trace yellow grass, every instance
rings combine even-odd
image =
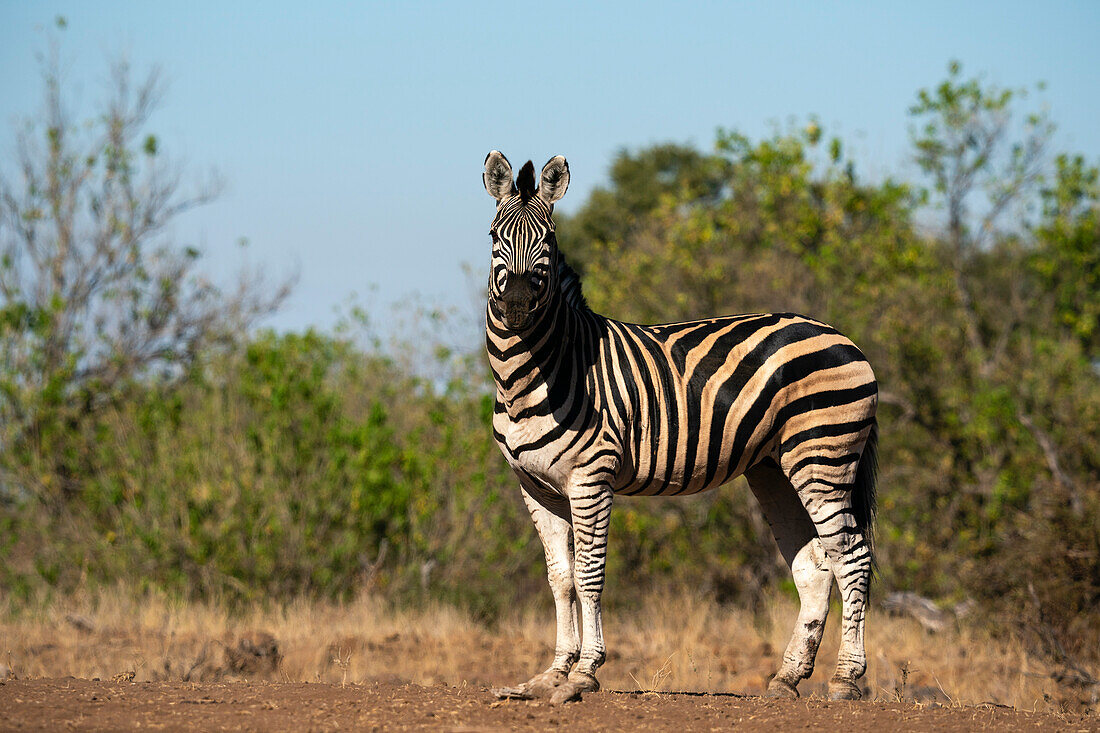
[[[375,679],[403,680],[424,685],[497,685],[517,683],[546,666],[553,652],[553,619],[550,610],[523,609],[491,628],[475,623],[465,612],[444,606],[396,612],[375,598],[363,597],[345,605],[295,602],[275,611],[258,607],[232,616],[220,606],[180,603],[155,595],[137,600],[128,592],[120,591],[53,603],[33,612],[4,610],[0,624],[0,665],[20,677],[67,676],[107,679],[132,672],[138,681],[254,677],[295,681],[357,682]],[[616,608],[604,614],[609,658],[599,676],[607,689],[762,693],[784,647],[798,609],[789,600],[775,600],[763,619],[706,601],[662,593],[642,608]],[[1046,668],[1013,645],[965,628],[931,634],[912,621],[874,612],[869,623],[867,684],[872,697],[953,704],[999,703],[1025,710],[1045,710],[1062,697]],[[277,669],[233,670],[231,658],[243,639],[262,631],[274,637],[282,658]],[[822,695],[836,657],[839,614],[834,607],[814,675],[799,686],[803,695]]]

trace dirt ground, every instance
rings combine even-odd
[[[779,701],[728,694],[659,693],[604,691],[586,695],[583,701],[555,708],[541,702],[496,701],[486,688],[438,685],[429,687],[386,681],[352,684],[256,682],[191,683],[102,681],[67,678],[12,680],[0,684],[0,731],[60,730],[101,731],[128,729],[248,731],[289,730],[313,731],[342,730],[539,730],[558,727],[576,730],[763,730],[1018,731],[1029,730],[1100,731],[1098,716],[1022,712],[1002,706],[954,706],[899,704],[876,702]]]

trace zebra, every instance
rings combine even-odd
[[[873,566],[872,527],[875,510],[878,389],[870,364],[852,342],[825,323],[792,313],[736,315],[650,326],[619,322],[597,314],[587,306],[577,273],[565,262],[556,241],[552,210],[571,180],[566,158],[555,155],[542,169],[538,183],[529,160],[514,179],[510,162],[496,149],[484,161],[483,183],[498,205],[490,229],[492,252],[486,312],[486,347],[495,384],[493,436],[519,480],[522,495],[544,547],[548,578],[555,602],[557,629],[554,657],[550,667],[521,685],[493,690],[501,698],[547,697],[556,704],[600,688],[595,674],[606,658],[601,615],[610,513],[615,495],[687,495],[714,488],[742,474],[758,501],[794,579],[800,601],[800,614],[776,675],[768,682],[768,696],[797,698],[797,684],[812,673],[835,578],[842,600],[842,642],[829,689],[830,699],[859,699],[866,666],[864,625]]]

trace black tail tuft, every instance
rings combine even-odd
[[[861,531],[871,553],[873,570],[876,566],[873,538],[873,533],[877,502],[876,493],[876,485],[878,466],[878,428],[876,420],[873,424],[858,465],[852,499],[852,509],[857,525]]]

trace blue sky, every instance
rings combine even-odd
[[[1049,83],[1042,97],[1059,127],[1055,146],[1100,160],[1100,3],[949,2],[823,3],[555,3],[20,2],[0,0],[0,155],[9,161],[15,123],[40,108],[41,84],[35,54],[47,47],[47,31],[58,14],[69,20],[61,40],[69,81],[85,109],[103,93],[109,56],[125,51],[139,70],[157,63],[169,82],[166,99],[151,124],[167,153],[197,177],[215,168],[229,185],[217,203],[187,214],[173,230],[180,244],[198,244],[206,253],[206,267],[225,274],[246,258],[276,275],[298,272],[300,284],[284,310],[268,322],[277,328],[331,327],[339,309],[354,300],[372,309],[376,323],[409,297],[476,315],[476,291],[488,262],[487,227],[493,208],[479,181],[485,152],[499,147],[517,166],[530,157],[539,165],[559,152],[569,158],[573,185],[560,207],[571,211],[605,175],[615,151],[673,139],[710,149],[718,126],[763,136],[775,124],[816,115],[828,132],[841,135],[867,176],[914,176],[908,157],[906,111],[918,89],[941,81],[949,58],[1001,87]],[[244,256],[235,243],[244,236],[251,242]]]

